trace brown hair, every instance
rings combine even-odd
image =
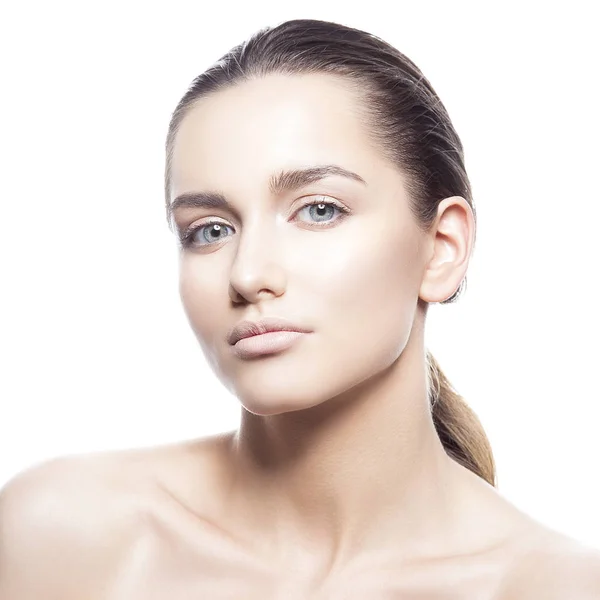
[[[407,174],[411,209],[419,226],[427,232],[436,218],[439,202],[449,196],[462,196],[470,205],[476,218],[470,183],[465,170],[463,147],[444,106],[429,82],[411,60],[383,40],[367,32],[327,21],[300,19],[287,21],[275,27],[264,27],[246,41],[234,47],[205,72],[196,77],[174,111],[170,122],[166,144],[165,191],[167,206],[169,202],[171,164],[174,140],[183,117],[200,98],[240,82],[274,73],[291,75],[315,73],[325,73],[340,77],[353,88],[362,100],[361,107],[372,138],[385,157]],[[431,353],[427,350],[429,396],[434,424],[447,454],[492,485],[496,485],[495,464],[490,444],[477,416],[450,384]],[[466,276],[454,294],[440,304],[454,303],[466,286]]]

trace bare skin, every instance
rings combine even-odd
[[[172,165],[171,201],[184,194],[219,191],[233,208],[174,208],[173,221],[177,232],[205,224],[213,217],[221,224],[220,238],[210,238],[210,226],[196,232],[180,254],[180,292],[185,313],[211,367],[242,405],[240,429],[222,435],[170,446],[58,461],[20,477],[7,489],[0,504],[3,533],[0,553],[0,600],[43,598],[122,600],[210,598],[313,599],[403,598],[503,600],[534,597],[565,598],[559,587],[574,578],[582,590],[592,590],[600,558],[517,510],[490,485],[448,457],[434,428],[428,401],[424,330],[428,304],[451,297],[465,276],[473,244],[474,222],[469,204],[461,196],[443,199],[432,231],[422,233],[410,212],[404,174],[383,159],[367,132],[354,95],[340,81],[320,74],[302,77],[274,76],[243,83],[202,100],[184,119],[175,142]],[[284,352],[248,359],[235,354],[225,335],[241,319],[257,320],[265,316],[284,317],[311,330]],[[332,163],[358,174],[363,182],[336,174],[292,190],[270,191],[269,179],[283,170],[303,168]],[[341,203],[350,213],[313,211],[305,206],[312,200]]]
[[[10,482],[0,495],[0,600],[160,600],[186,600],[191,598],[267,600],[302,599],[306,600],[413,599],[443,600],[473,598],[492,600],[569,599],[590,600],[599,596],[600,553],[545,527],[519,511],[490,486],[461,467],[457,471],[471,490],[472,511],[470,545],[463,544],[434,556],[405,556],[390,548],[365,553],[324,576],[312,555],[297,553],[295,561],[282,554],[257,550],[257,540],[263,533],[239,518],[231,520],[227,487],[232,433],[170,446],[58,459],[24,472]]]

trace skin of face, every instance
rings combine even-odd
[[[214,218],[223,226],[220,241],[210,243],[210,226],[194,234],[193,245],[180,253],[180,295],[188,319],[207,360],[221,381],[251,413],[262,416],[301,410],[326,402],[389,367],[402,353],[413,327],[424,319],[423,301],[439,301],[450,296],[464,277],[469,233],[468,208],[463,198],[454,197],[444,201],[447,236],[423,235],[410,212],[404,177],[398,168],[386,161],[370,143],[354,97],[336,78],[320,75],[296,76],[275,75],[245,82],[202,99],[184,118],[175,140],[172,164],[171,199],[186,192],[221,191],[238,214],[223,210],[182,208],[173,215],[178,232]],[[285,352],[247,361],[233,355],[225,333],[241,319],[257,320],[266,316],[280,316],[312,330]],[[323,164],[337,164],[360,175],[366,184],[337,175],[273,197],[268,190],[269,177],[278,171]],[[313,200],[336,201],[350,211],[346,214],[336,208],[301,208]]]

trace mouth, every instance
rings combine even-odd
[[[260,321],[242,321],[228,332],[227,340],[229,344],[234,345],[244,339],[260,336],[271,333],[280,333],[284,332],[291,333],[309,333],[310,330],[302,326],[296,325],[284,319],[275,317],[261,319]]]
[[[245,359],[261,356],[276,354],[292,347],[300,338],[305,337],[308,333],[296,331],[277,330],[255,335],[248,336],[240,339],[232,346],[233,353],[240,358]]]

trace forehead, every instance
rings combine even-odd
[[[272,75],[240,83],[202,99],[184,116],[174,142],[171,170],[171,197],[184,192],[201,188],[222,189],[228,185],[266,184],[272,173],[287,168],[294,168],[319,164],[339,164],[368,178],[377,158],[375,149],[371,147],[360,110],[359,101],[348,86],[338,78],[321,74],[304,75]]]

